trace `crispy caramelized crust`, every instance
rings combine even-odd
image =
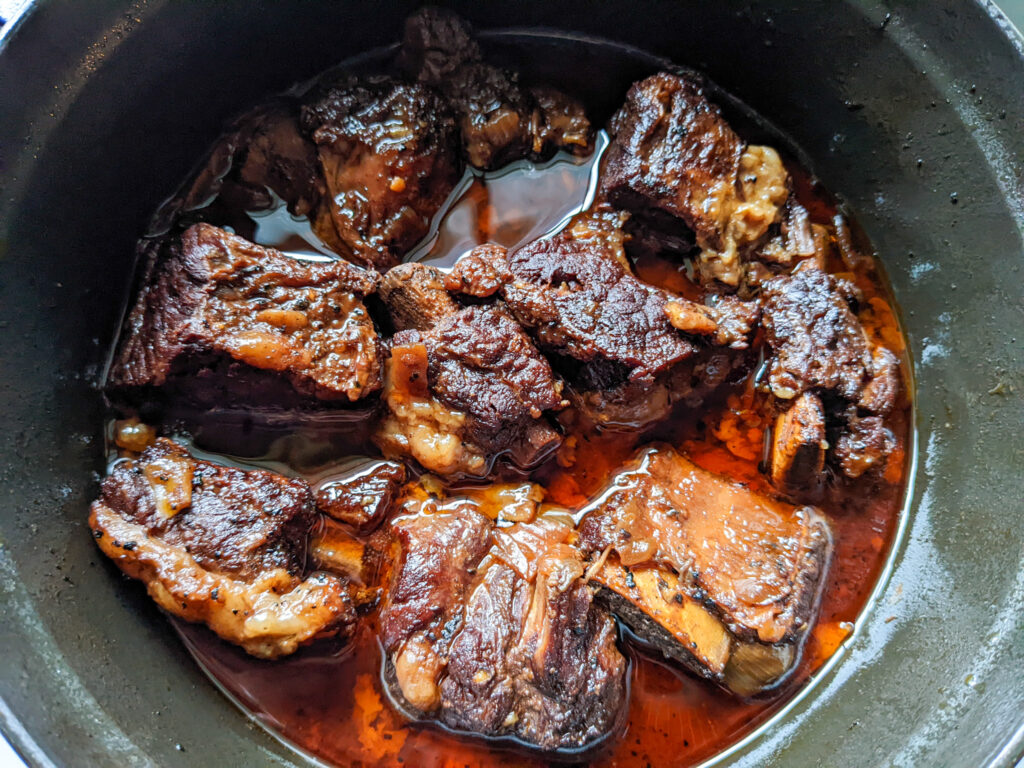
[[[290,258],[273,249],[263,248],[208,224],[197,224],[159,248],[129,319],[107,384],[117,393],[144,388],[167,388],[208,405],[292,405],[320,401],[354,402],[381,388],[381,342],[361,299],[376,286],[376,277],[343,262],[311,263]]]
[[[815,268],[797,270],[793,275],[773,278],[763,287],[764,305],[763,319],[767,342],[774,352],[769,374],[769,383],[776,397],[791,399],[801,392],[813,388],[829,390],[849,400],[857,399],[868,377],[871,355],[863,330],[850,306],[860,296],[852,283]]]
[[[670,324],[665,312],[668,294],[642,282],[632,275],[601,240],[595,238],[581,239],[568,232],[527,245],[507,256],[507,268],[513,279],[503,287],[502,295],[515,318],[530,331],[542,349],[586,363],[598,361],[623,367],[632,380],[649,379],[693,355],[696,348]]]
[[[882,417],[875,415],[862,416],[857,414],[855,411],[847,415],[845,428],[838,440],[834,454],[840,468],[847,477],[856,478],[876,467],[884,466],[885,460],[895,447],[895,439],[892,433],[886,426]]]
[[[418,84],[403,84],[384,78],[362,79],[348,78],[317,86],[302,109],[302,124],[317,146],[328,194],[324,202],[327,214],[318,217],[314,227],[325,241],[340,247],[343,256],[384,271],[395,264],[428,232],[430,222],[455,186],[462,172],[455,122],[446,104],[433,90]]]
[[[825,272],[808,262],[789,275],[769,279],[763,287],[765,336],[772,353],[768,379],[773,395],[782,403],[794,401],[776,426],[772,480],[783,480],[795,458],[793,445],[786,444],[796,434],[790,427],[796,417],[802,425],[814,421],[813,434],[805,429],[805,444],[824,446],[826,429],[832,436],[831,459],[847,477],[855,478],[884,464],[897,442],[882,418],[893,409],[899,392],[898,360],[890,350],[871,344],[852,306],[861,298],[852,282]],[[809,397],[818,403],[814,414],[806,406]],[[826,414],[820,400],[829,400],[832,409]],[[821,468],[816,457],[811,463]]]
[[[161,437],[134,461],[121,461],[103,483],[101,498],[92,504],[89,523],[99,547],[123,572],[144,582],[151,597],[166,611],[189,621],[205,623],[225,640],[239,645],[255,656],[271,658],[292,653],[301,643],[346,630],[355,620],[344,580],[321,572],[302,579],[308,535],[316,517],[308,485],[263,471],[244,471],[195,460],[181,447]]]
[[[600,208],[579,217],[562,233],[530,244],[510,254],[495,245],[478,248],[459,262],[446,278],[445,285],[454,292],[480,297],[500,293],[504,303],[571,385],[568,397],[596,423],[610,428],[638,429],[667,417],[676,402],[696,406],[747,362],[745,352],[759,313],[757,304],[724,297],[708,308],[646,284],[633,275],[623,249],[622,216]]]

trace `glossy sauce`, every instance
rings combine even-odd
[[[906,396],[888,423],[899,443],[881,479],[834,480],[820,494],[806,500],[824,510],[833,531],[833,551],[816,624],[808,634],[796,669],[776,690],[746,701],[692,676],[631,641],[620,645],[630,661],[631,694],[625,719],[611,737],[583,755],[544,755],[501,742],[453,734],[433,725],[407,722],[390,704],[380,680],[381,658],[374,613],[367,615],[348,644],[325,640],[276,662],[260,661],[221,641],[203,627],[172,620],[188,648],[214,681],[259,723],[297,749],[339,766],[406,766],[448,768],[459,766],[541,766],[557,763],[631,767],[691,766],[714,755],[763,724],[808,682],[848,636],[868,600],[891,549],[902,505],[909,462],[910,404]],[[774,492],[759,469],[765,427],[753,374],[695,413],[682,414],[641,434],[599,433],[570,415],[561,415],[567,446],[530,476],[547,489],[547,501],[575,510],[583,506],[640,445],[657,439],[672,443],[701,466],[768,494]],[[475,245],[493,241],[511,248],[555,229],[591,203],[606,135],[600,132],[595,154],[583,159],[561,154],[540,166],[520,161],[492,174],[467,173],[436,220],[431,233],[409,257],[446,269]],[[250,467],[259,466],[315,482],[350,474],[377,451],[368,440],[364,420],[344,412],[298,418],[223,409],[212,413],[169,413],[169,430],[187,438],[198,457]],[[279,201],[267,211],[228,211],[222,225],[232,224],[243,236],[298,258],[320,260],[337,258],[314,234],[307,220],[291,215]],[[905,358],[906,352],[892,302],[873,260],[834,246],[827,268],[853,278],[866,297],[859,314],[868,334]],[[704,295],[679,261],[643,256],[635,266],[640,278],[697,301]],[[787,162],[797,196],[816,223],[834,226],[837,212],[833,199],[797,164]],[[594,78],[613,77],[622,62],[595,52]],[[370,52],[361,65],[376,69],[382,56]],[[909,367],[903,359],[904,393],[910,392]],[[662,66],[651,58],[648,69]]]
[[[174,621],[191,652],[221,687],[258,721],[292,745],[330,763],[349,766],[543,766],[555,761],[600,766],[690,766],[710,757],[762,724],[805,684],[851,633],[855,619],[862,612],[890,550],[903,499],[910,407],[906,399],[890,424],[900,443],[881,480],[837,478],[813,500],[828,516],[835,541],[817,622],[808,636],[796,669],[776,690],[746,701],[691,676],[631,642],[622,645],[631,662],[631,695],[627,720],[611,738],[582,755],[547,756],[474,737],[458,736],[433,725],[408,723],[389,703],[380,679],[381,657],[372,613],[361,625],[352,641],[341,647],[327,640],[276,662],[256,661],[203,628]],[[548,501],[578,510],[638,446],[655,439],[671,442],[701,466],[739,481],[760,492],[774,492],[758,468],[764,426],[756,410],[758,395],[751,375],[707,408],[669,420],[642,434],[600,433],[564,415],[569,447],[532,473],[532,479],[546,487]],[[416,257],[447,268],[474,245],[491,239],[512,246],[536,236],[590,203],[594,163],[563,157],[537,168],[526,164],[492,177],[468,177],[433,234],[418,250]],[[322,424],[291,431],[286,423],[275,426],[289,436],[272,441],[270,454],[244,430],[226,430],[217,420],[196,431],[197,444],[254,458],[246,461],[315,481],[352,472],[352,455],[375,451],[358,438],[324,439]],[[851,274],[866,296],[860,316],[869,335],[884,341],[896,354],[906,354],[891,303],[872,260],[862,257],[852,263],[835,247],[829,270]],[[696,299],[702,294],[679,263],[649,256],[636,265],[642,279]],[[816,223],[833,225],[836,207],[807,174],[789,163],[797,193]],[[267,245],[286,245],[295,256],[319,258],[320,248],[301,246],[309,230],[300,221],[279,212],[278,225],[291,218],[297,226],[260,227]],[[909,390],[904,362],[904,393]]]
[[[596,136],[595,151],[583,158],[562,152],[542,164],[521,160],[493,172],[484,172],[468,169],[440,211],[429,234],[407,257],[406,261],[421,261],[446,271],[477,244],[494,243],[512,249],[561,228],[572,216],[589,207],[596,189],[599,164],[610,139],[603,129]],[[270,210],[245,212],[253,226],[240,233],[258,244],[276,248],[297,259],[332,260],[338,257],[316,236],[307,218],[290,214],[280,199]]]

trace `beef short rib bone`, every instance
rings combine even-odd
[[[824,409],[819,397],[811,392],[804,392],[784,411],[777,415],[774,425],[770,461],[770,477],[777,488],[784,490],[813,487],[823,469],[827,446]]]
[[[710,608],[732,634],[742,640],[772,644],[797,642],[810,624],[830,550],[830,532],[824,519],[813,507],[797,507],[753,493],[742,486],[701,469],[667,445],[643,449],[632,463],[612,478],[605,493],[586,510],[580,524],[581,547],[594,556],[612,552],[626,568],[655,568],[677,580],[682,594]]]
[[[206,224],[199,224],[155,247],[143,286],[123,330],[121,343],[108,378],[108,388],[115,396],[139,397],[161,388],[207,407],[256,406],[292,407],[358,401],[381,388],[382,346],[362,299],[375,288],[377,277],[344,262],[318,263],[299,261]]]
[[[134,461],[120,460],[102,484],[101,497],[92,504],[89,523],[100,549],[126,574],[143,582],[154,601],[167,612],[191,622],[204,623],[225,640],[237,644],[256,657],[273,658],[293,653],[302,643],[348,630],[356,620],[345,580],[319,571],[304,577],[307,539],[318,516],[307,484],[262,470],[244,471],[194,459],[179,445],[161,437]]]
[[[681,586],[679,577],[669,569],[645,567],[626,568],[619,563],[617,555],[609,555],[590,575],[591,582],[599,587],[598,600],[632,628],[637,636],[669,658],[674,659],[698,675],[714,681],[736,694],[750,696],[776,685],[791,669],[798,656],[796,643],[774,645],[738,639],[707,606],[694,598]]]

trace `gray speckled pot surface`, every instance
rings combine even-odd
[[[854,211],[883,258],[901,308],[915,363],[919,449],[905,530],[875,605],[863,616],[852,639],[804,696],[721,762],[746,766],[1011,766],[1024,750],[1024,323],[1024,45],[990,5],[968,2],[924,2],[618,3],[460,4],[479,27],[549,27],[619,39],[703,70],[787,132],[811,159],[813,169]],[[122,584],[91,543],[84,518],[103,463],[98,428],[102,406],[93,382],[118,316],[133,241],[150,212],[230,117],[246,105],[362,50],[394,40],[412,3],[305,2],[212,3],[49,0],[37,4],[7,36],[0,57],[0,392],[4,424],[0,472],[5,502],[0,525],[0,726],[31,763],[75,766],[292,765],[298,758],[250,723],[206,680],[138,589]]]

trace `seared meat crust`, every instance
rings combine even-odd
[[[856,478],[873,468],[881,467],[896,445],[895,438],[885,425],[883,417],[893,409],[899,392],[898,359],[887,348],[871,345],[854,309],[861,296],[851,281],[824,272],[807,262],[790,275],[771,278],[763,286],[764,310],[763,324],[772,354],[768,380],[772,393],[783,403],[808,396],[830,403],[830,408],[817,407],[815,434],[811,444],[824,445],[824,429],[831,431],[832,459],[846,476]],[[776,443],[792,433],[777,428]],[[777,444],[774,451],[781,459],[788,449]]]
[[[700,251],[697,262],[702,279],[735,287],[742,281],[744,252],[762,242],[772,226],[781,220],[789,192],[789,178],[776,151],[767,147],[746,145],[722,117],[718,108],[707,100],[703,83],[696,76],[661,72],[631,86],[625,104],[610,122],[613,135],[600,188],[611,203],[635,213],[644,228],[663,235],[646,237],[651,241],[686,243],[672,220],[681,221],[694,232]]]
[[[135,460],[119,462],[102,484],[101,498],[92,504],[89,524],[102,551],[127,574],[144,582],[151,597],[166,611],[189,621],[205,623],[225,640],[238,644],[253,655],[270,658],[291,653],[302,643],[346,629],[356,620],[344,581],[326,574],[315,574],[303,580],[307,540],[317,516],[307,484],[264,471],[244,471],[194,459],[178,445],[161,437]]]
[[[484,428],[499,430],[507,425],[531,419],[539,419],[543,413],[561,407],[560,387],[554,379],[549,365],[537,352],[530,340],[507,313],[496,307],[468,307],[434,327],[428,368],[431,384],[440,399],[450,406],[469,414]]]
[[[353,475],[342,479],[330,479],[317,484],[314,491],[317,507],[330,517],[362,530],[367,531],[375,527],[382,521],[406,480],[407,472],[405,466],[395,462],[381,461],[361,469]]]
[[[745,351],[758,316],[758,305],[728,297],[707,308],[642,282],[633,275],[624,253],[620,218],[600,209],[582,216],[560,234],[528,244],[510,254],[495,245],[479,247],[458,263],[444,281],[449,290],[478,297],[500,294],[507,308],[570,383],[574,403],[599,425],[620,428],[639,428],[666,417],[677,401],[696,406],[747,361]],[[695,320],[685,323],[681,315]]]
[[[623,565],[666,568],[680,579],[681,587],[691,598],[711,606],[735,636],[764,643],[792,642],[809,626],[830,547],[829,529],[824,519],[812,507],[799,508],[755,494],[741,486],[699,468],[670,447],[660,446],[642,450],[631,464],[610,481],[607,491],[586,513],[579,526],[582,550],[597,555],[610,547]]]
[[[291,406],[327,401],[358,401],[381,387],[382,344],[361,300],[376,286],[376,277],[343,262],[311,263],[290,258],[273,249],[263,248],[208,224],[197,224],[177,238],[156,245],[146,279],[124,329],[121,344],[107,382],[113,393],[128,395],[138,389],[166,388],[208,406],[233,404]]]
[[[665,313],[667,294],[637,279],[612,258],[589,243],[570,236],[558,235],[529,244],[508,256],[508,269],[514,279],[504,286],[502,295],[517,320],[532,333],[542,348],[586,363],[597,360],[622,366],[633,380],[650,378],[694,354],[696,348],[671,326]]]
[[[849,400],[857,399],[866,381],[871,363],[871,355],[865,335],[850,305],[859,295],[853,283],[818,269],[798,269],[793,275],[774,278],[766,282],[763,289],[764,304],[763,319],[767,342],[774,352],[769,374],[769,383],[775,395],[786,400],[807,389],[818,388],[830,391]]]
[[[606,171],[602,179],[602,189],[613,203],[632,210],[648,207],[682,219],[701,239],[718,247],[724,245],[717,223],[709,216],[704,203],[718,186],[735,183],[744,144],[722,117],[719,109],[706,99],[702,83],[698,79],[667,73],[660,73],[631,86],[624,105],[611,121],[611,131],[615,138],[608,151]]]

